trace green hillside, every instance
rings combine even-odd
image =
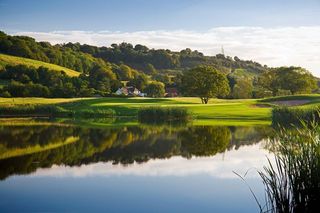
[[[60,71],[64,71],[67,75],[72,77],[74,76],[78,76],[81,74],[80,73],[74,70],[70,69],[57,65],[44,62],[36,60],[20,57],[12,56],[4,54],[0,54],[0,71],[4,66],[9,65],[21,65],[32,66],[37,68],[41,66],[45,67],[51,70]]]

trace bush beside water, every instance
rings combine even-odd
[[[146,108],[140,108],[138,111],[138,118],[139,122],[144,123],[157,123],[176,122],[185,122],[189,120],[190,116],[187,110],[188,109],[183,108],[173,107],[148,107]]]
[[[115,115],[115,111],[111,109],[90,109],[75,111],[77,110],[69,110],[59,106],[53,105],[21,105],[19,106],[5,106],[0,107],[0,117],[23,117],[27,116],[42,117],[77,117],[90,118],[94,118],[101,117],[99,118],[107,117],[111,117]]]
[[[23,116],[47,116],[68,117],[72,116],[72,112],[63,108],[58,106],[48,105],[24,105],[22,106],[12,106],[0,107],[0,116],[2,117]]]
[[[112,117],[116,115],[115,111],[111,109],[83,109],[85,110],[73,111],[74,117],[89,118],[97,118]]]
[[[277,125],[285,126],[294,125],[301,125],[301,121],[308,123],[312,122],[311,121],[315,122],[319,122],[320,120],[320,109],[316,107],[314,108],[297,108],[281,107],[277,107],[272,110],[272,124],[276,126]]]

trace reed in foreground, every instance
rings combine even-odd
[[[266,212],[316,212],[320,202],[320,134],[318,126],[313,123],[311,127],[302,122],[303,127],[295,131],[289,130],[282,130],[279,134],[278,138],[273,141],[275,156],[275,165],[270,160],[268,166],[264,167],[264,170],[259,172],[264,184],[266,193]]]

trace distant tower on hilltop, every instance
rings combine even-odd
[[[223,45],[221,47],[221,54],[224,55],[225,55]]]

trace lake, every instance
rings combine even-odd
[[[264,189],[257,171],[267,164],[267,157],[272,158],[272,154],[267,148],[267,139],[274,133],[270,126],[195,126],[191,124],[179,125],[168,125],[118,124],[101,125],[101,121],[80,122],[21,119],[0,120],[0,212],[164,212],[259,212],[258,207],[248,187],[234,172],[245,176],[246,181],[254,191],[263,204],[264,194]]]

